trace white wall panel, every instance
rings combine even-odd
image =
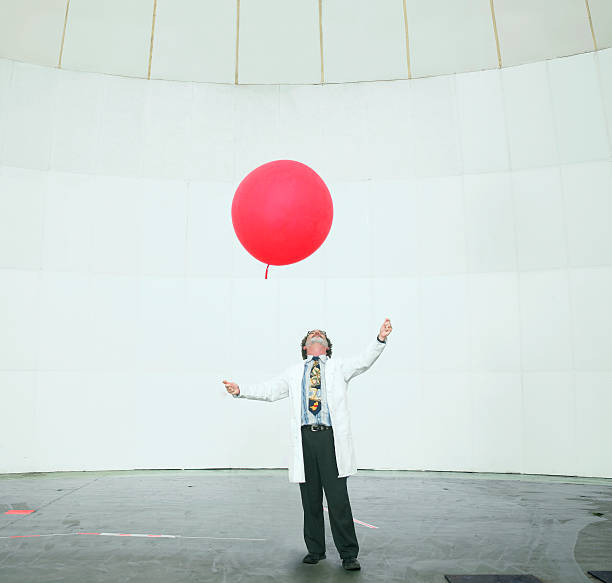
[[[187,271],[188,275],[203,276],[231,276],[233,267],[233,246],[228,243],[235,237],[231,217],[231,207],[234,190],[230,183],[214,183],[192,182],[188,184],[186,253]]]
[[[601,159],[610,157],[610,149],[606,132],[606,122],[603,110],[595,59],[592,53],[568,59],[558,59],[547,64],[549,72],[553,101],[553,108],[558,139],[560,163],[566,163]]]
[[[279,86],[263,86],[244,87],[235,93],[236,114],[235,123],[235,142],[233,147],[236,163],[236,179],[241,180],[250,172],[259,166],[267,162],[282,158],[282,149],[279,137]]]
[[[576,267],[606,265],[612,265],[612,163],[607,161],[564,166],[561,170],[566,209],[567,209],[568,239],[570,265]]]
[[[612,149],[612,49],[608,49],[595,54],[595,62],[597,66],[599,80],[601,85],[601,94],[607,125],[607,133],[611,151]]]
[[[577,451],[575,439],[574,390],[571,372],[529,372],[523,374],[523,455],[524,463],[522,472],[529,473],[575,475],[577,466]]]
[[[279,89],[279,147],[283,157],[287,159],[293,159],[303,162],[319,173],[322,147],[322,101],[323,85],[307,85],[299,86],[281,85]]]
[[[466,273],[467,259],[465,223],[465,211],[462,180],[460,176],[454,177],[420,179],[416,185],[417,191],[418,248],[419,272],[427,274],[448,273]]]
[[[52,134],[52,116],[54,109],[54,96],[58,73],[55,69],[15,63],[13,69],[10,97],[7,101],[9,114],[4,117],[4,139],[2,161],[7,165],[31,168],[48,169],[49,165]]]
[[[181,181],[162,181],[148,180],[143,182],[140,213],[142,224],[141,256],[140,261],[143,274],[172,275],[184,275],[186,270],[187,202],[188,183]]]
[[[568,276],[565,271],[558,270],[545,272],[524,273],[520,274],[521,357],[523,371],[567,371],[572,369],[571,326]]]
[[[45,270],[87,272],[90,266],[92,249],[91,240],[91,190],[93,183],[91,175],[56,172],[50,172],[48,176],[48,186],[44,202],[44,213],[42,259],[42,265]]]
[[[142,221],[142,200],[144,185],[135,179],[106,176],[96,176],[92,181],[89,192],[92,218],[91,229],[91,268],[93,272],[130,274],[139,273],[141,269]]]
[[[264,378],[277,370],[278,364],[269,358],[269,354],[274,354],[280,341],[279,336],[279,282],[272,279],[264,280],[263,273],[260,279],[251,278],[233,279],[231,283],[231,311],[226,323],[231,328],[231,371],[240,368],[258,374],[264,373]],[[257,382],[249,379],[248,383]]]
[[[164,434],[159,434],[159,441],[164,441],[163,448],[166,457],[169,461],[177,460],[181,467],[190,468],[214,467],[227,468],[232,449],[243,449],[228,441],[219,440],[219,436],[226,431],[234,432],[240,423],[246,430],[251,429],[240,414],[240,404],[227,393],[220,379],[226,378],[227,371],[220,366],[204,373],[179,375],[178,406],[173,410],[186,419],[181,432],[183,444],[193,442],[197,448],[195,452],[186,447],[178,455],[171,441],[165,438]],[[202,423],[202,418],[211,407],[219,413],[210,422]],[[167,375],[166,386],[173,390],[172,386],[177,380],[177,374]],[[144,384],[143,390],[146,394],[148,385]],[[278,452],[273,450],[272,455],[279,456]],[[206,461],[210,455],[211,465]],[[172,394],[166,389],[166,395]],[[154,410],[159,415],[159,409]],[[160,419],[160,425],[165,422]]]
[[[412,84],[408,81],[394,81],[371,84],[367,86],[368,97],[366,102],[367,128],[367,153],[370,176],[383,179],[406,178],[413,176],[415,172],[412,154],[416,148],[411,112],[411,104]]]
[[[210,181],[233,180],[235,172],[236,141],[237,137],[236,102],[237,88],[232,86],[193,84],[193,103],[190,123],[191,137],[186,156],[186,171],[188,179]],[[240,88],[242,93],[247,88]]]
[[[544,269],[548,268],[563,267],[567,266],[567,246],[560,172],[558,168],[552,167],[513,173],[513,184],[516,218],[518,264],[519,270]]]
[[[419,302],[421,307],[422,361],[422,367],[423,371],[467,370],[469,363],[469,307],[467,285],[467,277],[463,275],[451,275],[447,276],[424,277],[420,279]]]
[[[386,357],[390,355],[386,352],[364,376],[364,386],[350,390],[350,406],[355,438],[354,443],[358,468],[398,469],[402,468],[413,469],[422,468],[429,453],[423,434],[429,420],[421,402],[420,375],[414,373],[386,371],[387,367]],[[383,419],[378,430],[378,439],[373,439],[367,428]],[[393,424],[389,422],[393,411],[401,411],[403,423]],[[381,443],[389,444],[394,443],[401,444],[401,447],[389,447],[381,448]],[[386,450],[381,461],[382,449]]]
[[[496,45],[490,6],[488,0],[440,0],[428,1],[406,0],[412,76],[417,77],[494,68],[498,65]]]
[[[136,389],[138,382],[136,373],[126,371],[118,371],[112,370],[100,370],[87,376],[86,395],[80,406],[83,415],[88,421],[88,432],[87,437],[88,455],[78,457],[68,468],[72,470],[88,471],[97,467],[125,469],[135,467],[138,446],[142,443],[141,439],[142,431],[138,431],[140,422],[147,418],[153,421],[151,416],[135,414],[136,407],[141,406],[145,409],[147,402],[137,401],[138,393]],[[159,403],[158,393],[148,393],[149,400]],[[112,432],[109,432],[109,423],[112,419]],[[93,462],[97,459],[97,466]]]
[[[53,169],[72,172],[94,172],[97,166],[98,142],[100,131],[100,118],[106,85],[104,76],[88,73],[64,71],[57,78],[56,92],[52,114],[52,132],[50,165]]]
[[[513,168],[525,168],[552,165],[558,163],[558,158],[552,100],[545,62],[501,69],[501,75],[511,163]]]
[[[127,176],[136,176],[140,174],[142,164],[144,127],[144,104],[148,85],[139,80],[113,76],[107,78],[105,82],[105,91],[100,119],[98,144],[95,169],[95,173]]]
[[[602,476],[608,476],[612,474],[612,461],[609,456],[601,457],[600,452],[606,449],[605,444],[612,443],[612,426],[609,422],[609,413],[612,408],[612,373],[578,372],[575,375],[576,390],[575,401],[576,437],[576,448],[580,453],[577,460],[577,475]],[[600,447],[593,445],[597,443]]]
[[[474,465],[472,390],[468,374],[455,372],[434,372],[421,375],[422,391],[421,401],[424,418],[422,423],[421,446],[428,448],[424,459],[424,469],[439,471],[453,471],[460,467],[471,471]]]
[[[594,32],[598,49],[612,46],[612,4],[607,0],[589,0],[589,4]]]
[[[325,77],[326,82],[340,82],[364,80],[398,79],[407,77],[406,42],[402,1],[396,0],[378,0],[375,4],[367,0],[325,0],[322,15]]]
[[[487,174],[464,175],[463,184],[465,195],[465,216],[467,247],[467,264],[469,272],[516,271],[516,243],[511,178],[509,173],[487,173]]]
[[[321,173],[326,179],[347,180],[366,179],[370,177],[370,152],[367,117],[368,84],[344,85],[324,85],[321,97],[321,131],[319,168]],[[342,107],[336,107],[339,102]]]
[[[230,364],[231,360],[231,343],[232,331],[229,325],[229,315],[231,311],[230,280],[226,278],[210,277],[192,277],[185,280],[185,316],[186,320],[185,341],[182,348],[185,352],[186,366],[188,370],[225,371],[221,374],[231,374]],[[224,391],[223,384],[218,386]]]
[[[520,350],[520,331],[517,275],[513,273],[469,275],[468,279],[469,324],[470,336],[470,368],[475,371],[519,371],[521,367]]]
[[[95,315],[90,331],[91,342],[89,353],[90,361],[87,365],[96,371],[132,371],[138,367],[139,360],[138,356],[142,348],[141,342],[139,314],[141,280],[134,276],[91,274],[91,313]]]
[[[138,335],[137,341],[138,353],[137,362],[140,368],[147,370],[182,371],[188,366],[187,349],[190,336],[187,332],[188,314],[186,308],[186,285],[184,277],[145,277],[140,279],[137,299],[138,315],[136,316],[135,329]]]
[[[323,313],[325,290],[325,283],[323,278],[307,277],[296,277],[292,278],[279,279],[279,342],[277,364],[282,367],[301,360],[301,351],[300,344],[307,331],[319,327],[329,332],[330,337],[335,341],[332,331],[328,329]],[[321,305],[321,312],[313,314],[309,307],[314,304]]]
[[[6,473],[39,471],[40,448],[37,446],[40,442],[36,433],[36,414],[38,371],[0,371],[0,385],[2,392],[4,407],[7,411],[18,411],[20,414],[8,415],[0,426],[0,473]],[[18,443],[22,447],[14,447]]]
[[[0,0],[0,9],[0,55],[14,60],[31,62],[49,66],[58,65],[66,8],[66,0],[21,0],[17,2],[9,0]]]
[[[101,315],[92,309],[90,276],[86,273],[43,272],[41,283],[40,344],[40,370],[82,371],[90,366],[94,357],[91,331]]]
[[[104,73],[137,77],[147,77],[153,16],[153,3],[149,0],[133,0],[127,3],[120,0],[106,0],[100,3],[87,0],[71,0],[66,28],[62,66],[68,69],[79,70],[91,70]]]
[[[480,372],[469,375],[471,399],[471,416],[474,421],[472,427],[473,471],[484,471],[520,473],[523,467],[523,453],[520,441],[521,430],[523,422],[521,379],[520,373],[491,373]]]
[[[234,81],[235,70],[236,28],[237,17],[236,3],[231,1],[221,2],[214,0],[158,0],[157,5],[153,52],[151,67],[151,78],[191,81],[203,81],[229,83]]]
[[[34,271],[24,271],[0,269],[0,370],[37,370],[39,359],[39,324],[41,315],[40,306],[40,272]]]
[[[240,4],[239,63],[238,83],[318,83],[321,79],[321,68],[318,1],[314,0],[303,0],[299,2],[287,2],[283,0],[242,0]]]
[[[570,294],[572,305],[572,321],[574,340],[575,366],[576,370],[585,371],[612,371],[612,312],[609,305],[612,294],[612,266],[607,268],[570,270]]]
[[[5,167],[0,175],[0,267],[6,268],[29,269],[39,269],[41,265],[42,245],[42,231],[45,193],[47,189],[47,173],[35,170]]]
[[[9,105],[11,97],[12,86],[13,68],[14,62],[6,59],[0,59],[0,163],[3,163],[4,149],[4,144],[6,137],[5,127],[8,122],[9,113]]]
[[[35,438],[46,445],[39,453],[39,467],[49,471],[59,468],[69,468],[78,471],[84,469],[87,459],[92,456],[91,443],[92,433],[90,423],[95,423],[98,412],[89,408],[88,403],[91,397],[88,385],[88,373],[81,371],[72,371],[43,370],[38,373],[37,394],[37,406],[35,410]],[[123,441],[123,447],[133,439],[125,440],[125,436],[119,437],[118,432],[110,431],[108,425],[103,432],[107,437],[115,432],[115,439]],[[74,417],[76,408],[79,412],[79,424],[77,429]],[[99,397],[103,398],[109,392],[107,388]],[[54,415],[47,414],[49,410],[54,410]],[[125,404],[125,394],[121,406]],[[119,405],[115,400],[115,406]]]
[[[384,360],[384,365],[378,368],[382,374],[386,372],[403,374],[407,371],[419,372],[421,363],[421,342],[419,322],[420,315],[419,292],[419,286],[417,277],[394,277],[382,278],[378,277],[372,280],[373,323],[377,333],[386,318],[390,318],[394,329],[393,337],[389,337],[389,347],[392,342],[392,350],[385,349]]]
[[[371,272],[371,263],[376,254],[372,240],[370,214],[369,209],[372,203],[370,190],[368,182],[355,182],[351,183],[332,183],[328,185],[333,194],[334,216],[332,227],[325,243],[328,253],[326,264],[328,277],[368,277]]]
[[[553,58],[560,55],[568,55],[593,50],[593,45],[585,3],[581,0],[540,0],[536,2],[529,0],[496,0],[494,4],[503,65],[507,66]]]
[[[322,311],[316,310],[311,316],[312,325],[309,329],[321,327],[328,333],[334,344],[334,354],[344,357],[352,357],[360,354],[375,337],[379,330],[382,322],[375,323],[373,319],[372,306],[372,288],[370,279],[355,277],[344,277],[342,278],[329,278],[325,280],[325,293],[323,297],[316,300],[318,306],[323,299]],[[317,320],[323,320],[324,325],[317,324]],[[357,379],[363,380],[360,375]]]
[[[142,165],[141,174],[148,177],[172,178],[185,176],[188,157],[190,153],[192,92],[194,84],[171,82],[147,83],[143,119]]]
[[[495,70],[486,72],[464,74],[456,77],[456,86],[460,125],[463,163],[465,173],[498,171],[507,169],[509,165],[507,138],[506,133],[500,71]]]
[[[454,77],[448,76],[412,81],[411,106],[411,125],[414,136],[410,155],[416,176],[436,176],[461,174],[460,138],[458,124]]]
[[[396,181],[377,181],[371,184],[370,193],[372,268],[373,277],[416,275],[420,271],[422,247],[420,241],[419,215],[420,203],[419,184],[416,180]]]

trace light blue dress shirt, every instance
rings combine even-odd
[[[321,374],[321,409],[319,413],[315,415],[308,409],[308,392],[310,385],[310,375],[312,367],[314,363],[313,356],[309,355],[304,363],[304,371],[302,383],[302,412],[301,425],[308,425],[314,424],[332,426],[329,410],[325,380],[325,364],[328,358],[327,355],[320,355],[319,359]]]

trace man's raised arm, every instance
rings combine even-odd
[[[376,339],[372,341],[360,355],[352,358],[343,359],[342,364],[342,368],[344,379],[347,382],[356,376],[368,370],[381,354],[386,345],[386,340],[392,329],[390,320],[387,318],[382,325]]]

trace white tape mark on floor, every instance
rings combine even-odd
[[[78,533],[59,533],[37,534],[14,535],[8,536],[0,536],[0,539],[30,538],[39,537],[66,536],[72,536],[85,535],[127,537],[156,538],[168,538],[175,539],[179,538],[186,539],[194,539],[221,540],[225,541],[229,540],[238,541],[265,541],[268,539],[261,538],[227,537],[195,536],[161,534],[122,533],[109,533],[103,532],[99,533],[93,532],[80,532]]]

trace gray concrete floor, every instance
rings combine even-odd
[[[86,472],[0,475],[0,579],[1,583],[125,582],[292,581],[378,581],[445,582],[444,574],[531,573],[545,582],[574,582],[594,580],[585,573],[589,570],[612,570],[612,480],[605,479],[438,472],[361,471],[347,480],[355,519],[377,526],[377,530],[356,524],[362,568],[361,572],[344,572],[333,542],[326,515],[327,559],[314,566],[300,563],[306,551],[302,537],[302,516],[298,485],[288,483],[286,470],[156,470],[148,471]],[[175,538],[86,535],[81,533],[94,533],[179,535]],[[35,509],[33,514],[21,516],[4,514],[10,509]],[[52,536],[11,538],[35,534]]]

